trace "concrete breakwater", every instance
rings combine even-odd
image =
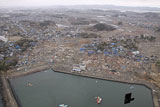
[[[15,72],[7,76],[7,78],[16,78],[22,76],[28,75],[34,73],[42,71],[49,69],[50,69],[49,65],[41,65],[43,66],[39,66],[29,70],[26,72]]]
[[[4,107],[4,103],[2,93],[3,95],[2,90],[3,89],[2,86],[1,76],[0,79],[0,107]]]
[[[3,96],[6,104],[4,105],[7,107],[18,107],[18,105],[12,92],[12,90],[9,83],[8,82],[7,78],[3,75],[2,77],[2,81],[3,87],[4,88],[3,91]]]

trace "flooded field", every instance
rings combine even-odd
[[[35,73],[33,74],[13,79],[10,80],[11,85],[18,100],[18,103],[22,105],[24,107],[57,107],[61,104],[65,104],[69,107],[122,107],[153,107],[153,105],[151,91],[147,88],[143,86],[137,85],[132,85],[115,82],[108,81],[104,80],[90,78],[72,75],[62,73],[54,72],[51,70],[47,70],[47,71]],[[131,92],[132,93],[132,97],[136,99],[129,104],[124,104],[124,98],[126,93],[130,93]],[[102,98],[102,102],[98,105],[96,102],[96,97],[99,96]]]

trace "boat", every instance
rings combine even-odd
[[[30,83],[28,83],[27,86],[31,87],[34,86]]]
[[[102,100],[103,99],[98,96],[96,100],[98,105],[99,104],[100,104]]]
[[[130,89],[134,89],[134,86],[130,86]]]
[[[68,107],[68,105],[62,104],[60,104],[59,107]]]

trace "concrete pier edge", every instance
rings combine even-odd
[[[5,107],[18,107],[17,101],[16,100],[12,92],[12,90],[9,83],[8,82],[7,78],[3,75],[1,76],[2,80],[3,92],[3,96],[5,100],[5,104],[6,102]]]

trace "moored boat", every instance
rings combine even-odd
[[[98,105],[99,104],[100,104],[102,100],[103,99],[98,96],[96,100]]]

